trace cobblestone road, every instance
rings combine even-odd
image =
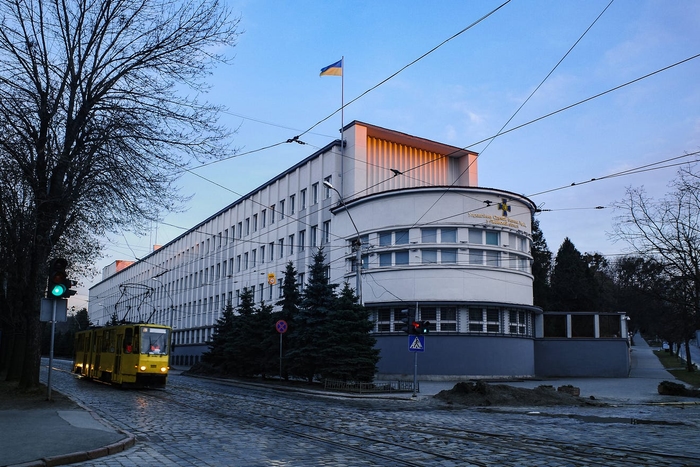
[[[471,465],[538,466],[617,465],[700,466],[700,407],[639,406],[592,408],[449,409],[427,398],[416,401],[370,398],[356,399],[322,396],[226,384],[171,374],[165,390],[123,390],[97,383],[77,380],[69,371],[69,363],[57,362],[54,367],[66,369],[52,373],[53,388],[88,406],[108,422],[134,435],[138,441],[134,447],[122,453],[80,465],[101,466],[403,466],[467,466]]]

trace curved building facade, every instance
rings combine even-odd
[[[92,321],[103,325],[115,314],[119,319],[146,320],[173,326],[174,348],[172,365],[191,365],[199,359],[226,304],[236,305],[243,288],[252,288],[256,302],[277,303],[283,290],[278,280],[290,260],[295,264],[302,288],[315,248],[325,248],[331,282],[354,284],[364,304],[371,309],[380,354],[379,377],[401,377],[413,373],[414,355],[408,349],[409,337],[401,329],[402,310],[409,310],[430,325],[418,371],[422,379],[516,376],[535,375],[535,338],[542,311],[533,306],[531,263],[531,219],[536,206],[526,197],[504,190],[478,187],[477,153],[355,121],[344,128],[342,137],[275,177],[139,261],[122,268],[106,268],[101,281],[90,289],[89,313]]]

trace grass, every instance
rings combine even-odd
[[[686,366],[685,362],[673,354],[662,349],[654,350],[654,354],[658,357],[663,366],[677,379],[691,385],[696,388],[700,388],[700,371],[688,372],[685,367]]]

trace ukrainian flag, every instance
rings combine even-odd
[[[334,63],[321,69],[320,76],[342,76],[342,59]]]

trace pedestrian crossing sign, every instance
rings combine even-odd
[[[425,336],[419,335],[408,335],[408,350],[412,352],[425,352]]]

